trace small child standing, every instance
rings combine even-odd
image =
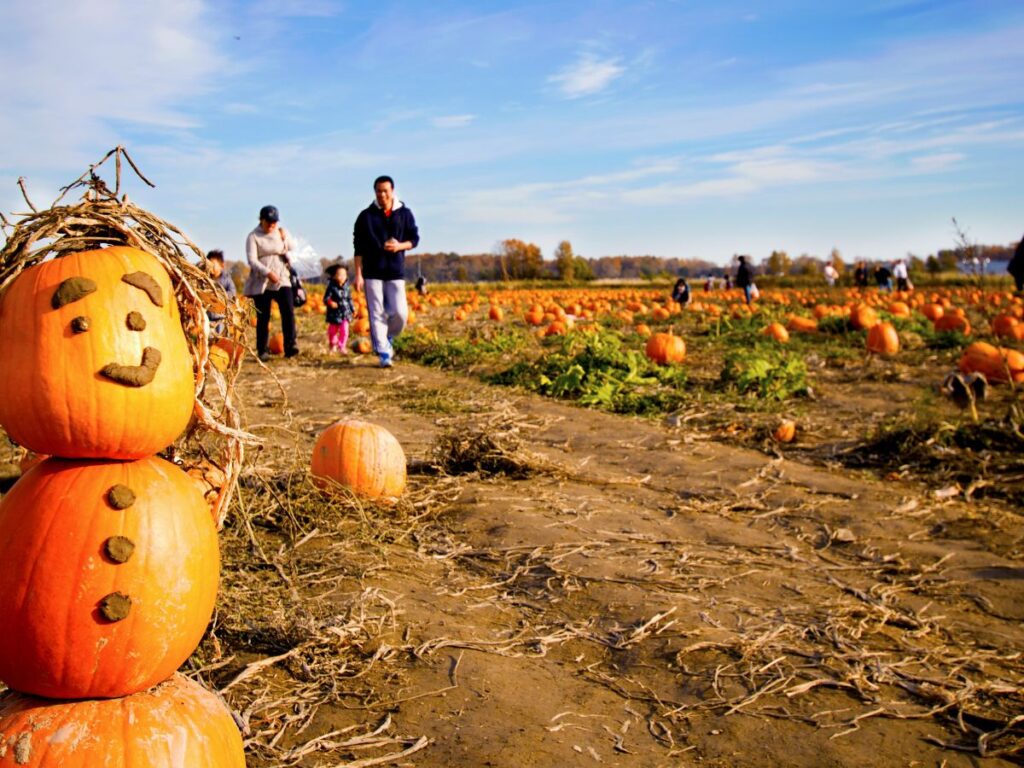
[[[325,272],[329,280],[324,296],[324,304],[327,309],[326,316],[328,343],[331,351],[339,351],[343,354],[348,354],[347,342],[350,322],[354,315],[354,308],[351,295],[351,288],[347,281],[347,271],[341,264],[335,264],[326,268]]]

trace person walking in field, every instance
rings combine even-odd
[[[1007,270],[1015,280],[1015,288],[1018,293],[1024,292],[1024,238],[1022,238],[1015,251],[1014,255],[1007,266]]]
[[[351,290],[348,280],[347,270],[341,264],[334,264],[326,268],[325,272],[329,280],[324,296],[324,304],[327,310],[325,317],[327,325],[327,334],[330,351],[348,355],[347,343],[349,332],[349,325],[354,315],[354,306],[352,301]]]
[[[279,225],[279,211],[274,205],[266,205],[259,212],[259,223],[249,234],[246,241],[246,254],[250,272],[243,290],[244,295],[253,299],[256,311],[256,341],[257,353],[261,362],[269,359],[268,345],[271,303],[276,301],[280,314],[286,357],[292,357],[298,354],[289,258],[288,253],[295,248],[295,242],[289,233]]]
[[[372,345],[382,368],[391,368],[393,356],[392,339],[400,334],[404,328],[408,317],[404,269],[405,253],[419,244],[419,231],[412,211],[396,198],[393,179],[389,176],[380,176],[374,182],[375,199],[356,219],[353,236],[355,283],[356,290],[365,290]]]
[[[909,288],[909,278],[908,269],[905,261],[901,259],[895,262],[893,266],[892,275],[896,280],[896,287],[897,291],[907,291]]]
[[[838,271],[832,262],[826,263],[823,271],[826,283],[829,288],[834,287],[839,276]]]
[[[747,262],[747,257],[741,254],[738,258],[738,265],[736,273],[735,283],[736,287],[743,289],[746,306],[750,306],[754,288],[754,284],[752,272]]]

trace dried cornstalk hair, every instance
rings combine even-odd
[[[182,444],[185,461],[202,454],[210,461],[209,437],[218,444],[214,453],[225,477],[212,506],[216,521],[222,525],[241,467],[244,444],[256,439],[240,428],[240,417],[231,397],[240,367],[238,356],[233,355],[224,374],[209,364],[210,330],[206,307],[212,304],[225,306],[224,336],[240,343],[244,336],[245,310],[229,300],[220,285],[200,267],[206,256],[180,229],[130,202],[127,195],[120,195],[122,159],[127,161],[139,178],[150,186],[154,186],[139,170],[123,146],[116,146],[75,181],[62,189],[61,194],[48,209],[38,211],[29,199],[22,178],[18,182],[31,213],[20,214],[12,225],[5,216],[3,222],[10,230],[0,254],[0,293],[24,270],[48,258],[111,245],[130,246],[151,254],[163,264],[171,278],[195,372],[195,422]],[[115,187],[113,192],[97,174],[97,169],[113,156],[115,161]],[[63,203],[65,196],[82,188],[83,196],[77,203]]]

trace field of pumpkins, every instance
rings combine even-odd
[[[691,752],[701,760],[770,750],[764,764],[819,764],[883,766],[891,755],[943,764],[949,755],[1015,760],[1024,748],[1019,713],[1024,703],[1014,588],[998,580],[1019,570],[1024,356],[1024,302],[1001,282],[921,285],[911,292],[767,285],[749,307],[740,291],[696,290],[686,307],[669,300],[669,285],[431,285],[425,296],[409,290],[409,326],[395,341],[396,366],[381,370],[371,350],[365,298],[358,293],[345,356],[327,350],[320,285],[298,311],[300,355],[284,359],[283,338],[271,331],[270,361],[254,359],[251,307],[229,300],[201,267],[202,252],[174,227],[115,195],[92,175],[67,188],[84,196],[24,217],[0,253],[0,335],[5,341],[0,411],[9,477],[0,496],[0,682],[0,767],[188,768],[290,766],[613,764],[657,765]],[[964,587],[943,565],[954,556],[1001,585]],[[762,723],[786,722],[766,740]],[[225,316],[215,332],[207,310]]]

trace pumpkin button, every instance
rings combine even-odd
[[[107,595],[99,602],[99,611],[103,618],[111,622],[116,622],[125,619],[129,614],[132,606],[132,602],[129,596],[119,592],[115,592]]]
[[[108,538],[104,545],[104,551],[108,558],[114,562],[120,564],[127,562],[131,557],[135,548],[135,543],[126,537],[117,535]]]
[[[118,484],[113,486],[108,490],[107,499],[110,506],[117,510],[122,510],[131,506],[135,502],[136,497],[133,491],[128,487],[122,484]]]
[[[143,331],[146,327],[146,321],[140,313],[136,311],[132,311],[127,315],[126,324],[129,330],[136,331]]]

